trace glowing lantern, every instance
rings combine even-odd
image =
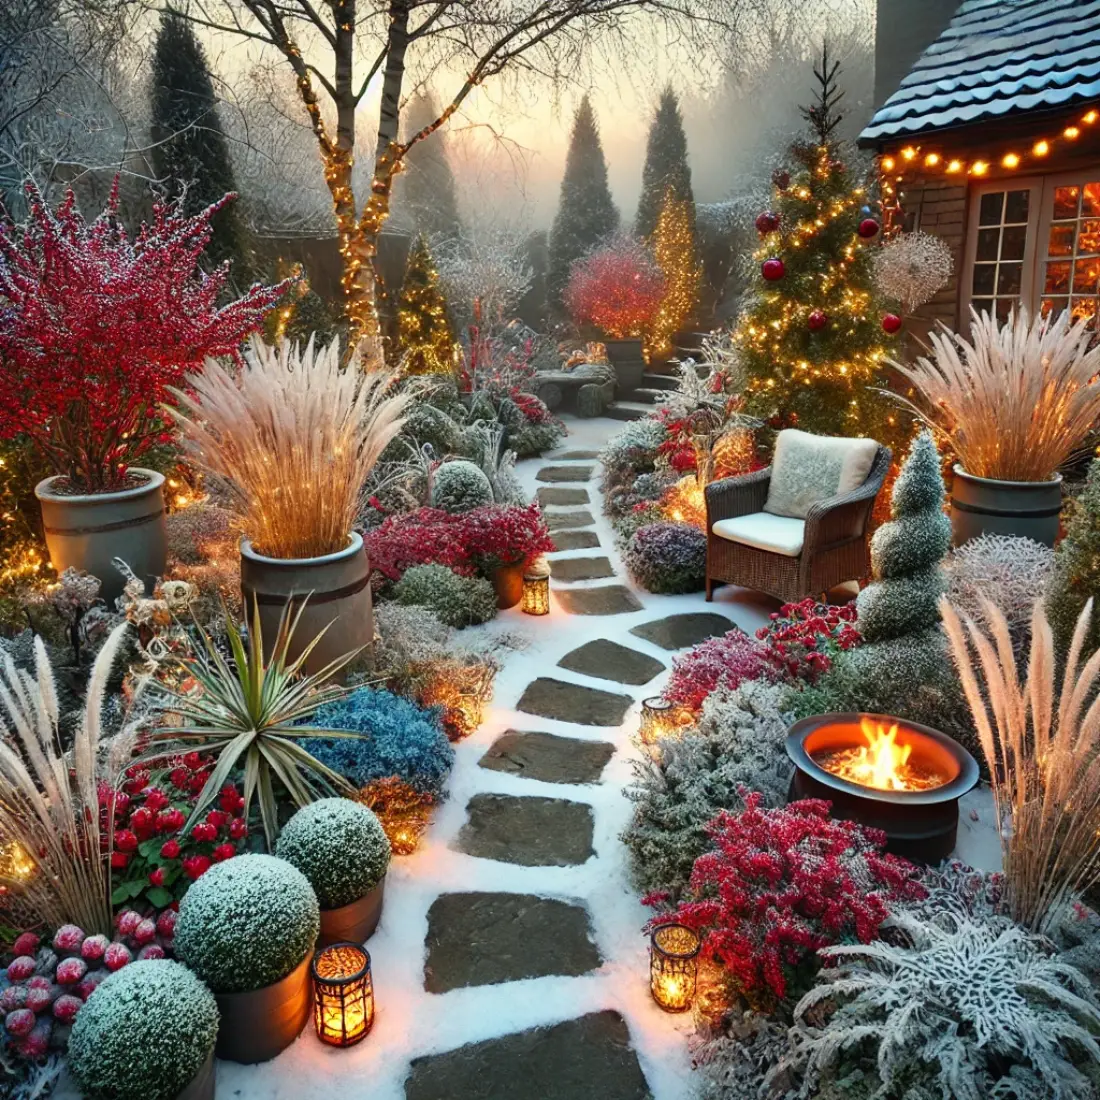
[[[549,576],[544,573],[526,573],[523,578],[522,612],[532,615],[547,615],[550,609],[549,586]]]
[[[362,1040],[370,1031],[374,1021],[374,1000],[369,953],[359,945],[344,942],[323,949],[315,955],[312,965],[314,988],[314,1021],[317,1034],[322,1042],[339,1047],[348,1047]]]
[[[693,1002],[696,989],[698,958],[701,942],[696,932],[680,924],[665,924],[656,928],[651,935],[650,962],[650,988],[654,1001],[667,1012],[680,1012],[688,1010]]]

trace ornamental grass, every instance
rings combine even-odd
[[[254,338],[238,373],[208,359],[204,373],[189,377],[190,392],[172,391],[182,410],[173,415],[197,464],[226,484],[255,552],[281,559],[309,559],[345,550],[360,506],[363,485],[385,447],[401,431],[409,395],[390,393],[396,375],[380,370],[364,370],[356,357],[346,368],[341,367],[338,341],[316,350],[312,338],[304,348],[284,342],[274,349]]]
[[[1059,466],[1073,456],[1100,417],[1100,344],[1090,348],[1094,334],[1086,318],[1073,322],[1068,312],[1030,319],[1025,309],[1012,312],[1003,326],[994,316],[972,310],[971,341],[946,329],[930,334],[932,356],[919,358],[911,364],[888,361],[916,389],[916,399],[896,398],[944,438],[968,475],[1010,481],[1041,482],[1053,478]]]

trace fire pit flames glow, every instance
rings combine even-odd
[[[886,791],[925,791],[941,786],[947,781],[947,777],[928,765],[911,760],[913,743],[899,743],[899,723],[887,725],[865,716],[860,721],[860,732],[867,743],[862,745],[811,753],[812,758],[825,770],[838,777],[860,785]]]

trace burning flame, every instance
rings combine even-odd
[[[835,753],[827,765],[828,770],[842,778],[879,790],[896,791],[910,790],[913,786],[907,775],[907,763],[913,747],[908,744],[898,744],[898,724],[887,727],[868,718],[861,718],[860,729],[868,744]]]

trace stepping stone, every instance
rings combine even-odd
[[[723,635],[736,628],[736,624],[724,616],[711,613],[685,613],[671,616],[636,626],[630,632],[667,650],[672,651],[695,645],[711,637]],[[567,594],[563,592],[559,598]]]
[[[536,476],[536,481],[558,483],[563,482],[585,482],[591,479],[594,467],[587,466],[548,466],[541,469]]]
[[[480,767],[549,783],[584,784],[597,784],[605,767],[615,752],[615,746],[607,742],[584,740],[541,732],[525,732],[507,729],[493,744],[479,762]]]
[[[588,510],[576,510],[568,512],[552,513],[546,513],[542,516],[551,532],[566,528],[574,528],[590,526],[595,522],[593,515]]]
[[[567,612],[580,615],[613,615],[641,610],[643,606],[631,589],[623,585],[611,585],[593,588],[556,590],[555,596]]]
[[[558,666],[571,671],[623,684],[642,685],[647,683],[667,667],[660,661],[648,655],[608,640],[598,639],[583,645],[567,654],[558,662]]]
[[[616,575],[608,557],[591,557],[562,559],[550,563],[551,576],[557,581],[568,582],[609,578]]]
[[[538,797],[519,797],[491,794],[479,794],[472,797],[467,806],[468,817],[453,845],[455,850],[477,857],[525,866],[569,866],[583,864],[593,855],[593,817],[591,807],[586,804],[569,800]]]
[[[442,993],[458,988],[489,985],[553,975],[578,976],[598,968],[603,961],[593,940],[588,913],[584,906],[533,895],[473,892],[442,894],[429,908],[424,987],[428,993]]]
[[[405,1083],[405,1100],[653,1100],[622,1016],[609,1010],[590,1014],[549,1027],[537,1028],[461,1047],[445,1053],[414,1059]]]
[[[594,548],[599,547],[600,543],[596,532],[588,530],[567,530],[553,532],[551,537],[556,551],[565,551]]]
[[[570,460],[593,460],[599,458],[599,451],[593,450],[571,450],[550,456],[556,461],[561,460],[565,461]]]
[[[542,487],[538,489],[537,498],[540,505],[547,506],[590,504],[590,496],[586,489],[578,488]]]
[[[633,701],[630,696],[610,692],[541,676],[528,685],[516,706],[518,710],[543,717],[584,725],[607,727],[618,727]]]

